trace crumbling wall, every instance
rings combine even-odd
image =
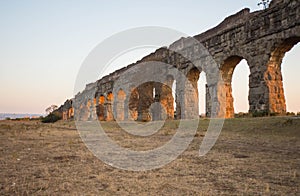
[[[244,9],[237,13],[228,17],[216,27],[193,37],[204,45],[218,67],[213,67],[209,60],[203,61],[199,55],[199,45],[190,43],[191,38],[181,38],[168,47],[161,48],[143,58],[139,61],[112,73],[91,84],[87,85],[84,91],[75,96],[75,103],[73,102],[74,113],[78,120],[89,120],[93,119],[104,120],[137,120],[146,121],[163,119],[165,114],[167,119],[174,119],[174,99],[176,103],[176,118],[198,118],[198,94],[197,83],[200,72],[204,71],[207,76],[206,116],[233,118],[234,114],[231,80],[233,72],[238,63],[243,59],[247,60],[251,73],[249,77],[249,112],[280,113],[286,113],[284,93],[282,83],[281,64],[284,54],[300,41],[300,1],[294,0],[273,0],[268,9],[250,13],[250,9]],[[177,75],[160,83],[147,82],[137,87],[130,87],[130,78],[122,80],[129,90],[125,90],[120,94],[114,91],[115,83],[123,73],[133,68],[138,64],[152,61],[163,62],[171,65],[185,75],[189,82],[181,76]],[[172,84],[176,80],[176,97],[172,97]],[[158,70],[168,76],[173,70]],[[66,103],[65,116],[69,118],[67,110],[71,108]],[[220,76],[223,80],[216,82],[215,78]],[[178,53],[186,54],[187,59]],[[201,63],[192,65],[191,61]],[[191,82],[192,88],[186,85]],[[152,72],[154,76],[159,73]],[[142,72],[139,77],[144,77]],[[212,106],[216,107],[212,112]],[[153,92],[155,87],[155,95]]]

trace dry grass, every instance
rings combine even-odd
[[[300,175],[300,119],[290,119],[282,117],[276,118],[234,119],[226,120],[223,130],[216,144],[210,152],[204,157],[198,157],[199,147],[210,120],[201,120],[196,136],[187,150],[174,161],[162,168],[143,172],[133,172],[117,169],[107,165],[98,159],[85,147],[80,138],[73,122],[60,122],[53,124],[43,124],[32,121],[0,121],[0,150],[1,154],[0,161],[0,191],[1,195],[59,195],[63,194],[108,195],[114,194],[123,195],[133,194],[146,195],[153,194],[164,195],[218,195],[222,194],[229,195],[299,195]],[[149,149],[157,147],[170,139],[173,135],[178,122],[167,122],[162,131],[148,138],[134,137],[124,132],[114,123],[103,123],[108,135],[121,145],[128,148]]]

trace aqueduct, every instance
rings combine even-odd
[[[250,9],[244,9],[234,15],[228,17],[217,26],[203,33],[193,37],[205,47],[218,65],[218,70],[223,80],[220,84],[207,81],[206,92],[206,116],[215,117],[224,116],[228,118],[234,117],[234,112],[231,81],[234,69],[241,60],[246,59],[250,69],[249,84],[249,113],[262,112],[267,114],[274,113],[285,113],[286,109],[281,69],[282,60],[286,52],[300,41],[300,0],[273,0],[267,9],[250,13]],[[182,38],[167,47],[161,48],[137,62],[114,72],[93,83],[87,85],[83,91],[77,94],[73,100],[68,100],[59,109],[63,112],[64,120],[74,116],[73,106],[79,120],[99,119],[108,121],[113,120],[140,120],[144,121],[165,119],[198,117],[198,97],[197,82],[202,71],[206,73],[208,77],[217,71],[207,62],[200,67],[186,60],[182,55],[174,53],[174,49],[180,50],[181,54],[185,54],[197,62],[198,58],[197,54],[198,46],[190,43],[188,38]],[[114,90],[116,80],[125,72],[138,64],[152,61],[170,64],[186,76],[194,89],[189,90],[178,76],[173,74],[172,69],[159,70],[167,76],[162,83],[148,82],[136,87],[126,86],[127,90],[123,89]],[[176,81],[176,97],[172,96],[172,85]],[[211,111],[213,102],[217,104],[217,110]],[[174,98],[176,102],[176,117],[174,113]],[[227,96],[224,104],[220,95]],[[154,109],[152,107],[162,107]]]

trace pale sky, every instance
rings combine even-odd
[[[0,106],[0,112],[15,113],[44,113],[45,108],[52,104],[60,105],[67,99],[73,97],[74,83],[80,67],[82,63],[92,49],[102,41],[112,35],[122,31],[136,27],[149,26],[158,26],[171,28],[192,36],[205,31],[217,25],[226,17],[237,12],[243,8],[248,7],[253,11],[260,9],[257,5],[258,0],[214,0],[206,1],[202,0],[168,1],[155,0],[149,1],[135,0],[111,1],[91,0],[87,1],[81,0],[68,1],[64,0],[11,1],[0,1],[0,87],[1,91]],[[287,107],[289,111],[300,111],[300,106],[297,101],[300,97],[300,89],[297,78],[300,70],[296,54],[300,54],[299,45],[286,55],[282,67]],[[249,72],[246,62],[239,64],[234,73],[233,83],[234,103],[236,112],[248,110],[248,89],[247,85]],[[200,97],[200,113],[204,112],[204,104],[201,100],[204,96],[202,92],[205,81],[202,76],[199,83]],[[135,61],[146,55],[148,51],[142,51],[128,59]],[[121,67],[124,65],[116,65],[116,69]]]

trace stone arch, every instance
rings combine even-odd
[[[272,51],[271,52],[269,60],[267,64],[265,73],[264,74],[264,79],[268,88],[267,87],[268,93],[268,111],[271,113],[284,114],[286,111],[286,106],[283,85],[281,67],[282,61],[286,53],[292,49],[300,40],[300,37],[296,36],[298,37],[291,37],[287,39],[285,39],[278,43],[274,46]]]
[[[223,88],[226,98],[225,118],[233,118],[234,116],[234,103],[233,105],[234,100],[232,94],[232,77],[235,69],[238,64],[244,59],[248,62],[246,59],[241,56],[235,55],[234,55],[227,57],[222,63],[220,69],[221,76],[223,81]]]

